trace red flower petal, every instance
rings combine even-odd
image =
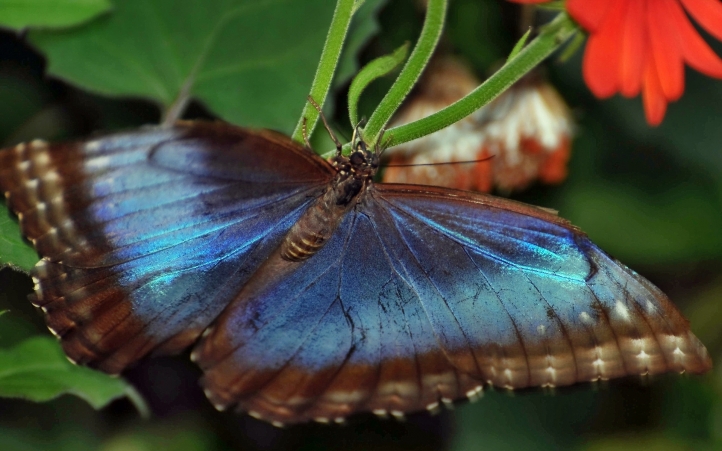
[[[665,9],[669,15],[678,17],[684,16],[685,20],[675,19],[676,26],[678,34],[678,41],[685,61],[693,68],[698,71],[711,77],[722,78],[722,61],[711,49],[688,20],[680,4],[676,1],[665,2]]]
[[[722,2],[715,0],[681,0],[685,8],[696,21],[706,30],[718,40],[722,40]]]
[[[659,125],[662,121],[666,112],[667,102],[658,76],[654,64],[647,64],[646,67],[643,85],[643,103],[647,120],[650,125],[655,126]]]
[[[567,0],[566,8],[570,15],[586,30],[591,33],[597,32],[604,21],[609,11],[612,3],[608,0]]]
[[[656,4],[647,9],[647,23],[651,45],[651,58],[646,64],[656,64],[656,72],[663,92],[668,101],[673,101],[680,98],[684,90],[684,64],[681,52],[676,37],[680,22],[688,22],[687,17],[668,12],[674,11],[664,5],[677,2],[679,0],[657,0]]]
[[[646,34],[647,27],[644,19],[648,5],[647,0],[634,0],[629,3],[628,11],[626,16],[623,30],[620,30],[623,35],[622,46],[620,54],[620,62],[621,94],[627,97],[633,97],[639,94],[641,87],[644,63],[647,58],[648,44]]]
[[[619,50],[622,46],[623,38],[621,31],[624,24],[624,20],[629,4],[628,0],[612,0],[610,12],[600,26],[598,32],[590,35],[586,48],[583,61],[583,76],[586,83],[595,96],[602,98],[610,97],[619,90],[621,74],[620,69],[620,55]]]

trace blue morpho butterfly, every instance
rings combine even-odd
[[[222,123],[180,122],[173,126],[122,133],[90,141],[50,145],[37,141],[0,151],[0,187],[20,219],[22,229],[43,258],[32,271],[36,284],[32,302],[44,311],[49,329],[58,336],[70,360],[116,374],[146,355],[178,352],[196,342],[192,357],[204,371],[201,385],[219,410],[232,406],[277,424],[308,421],[339,421],[358,410],[397,416],[480,395],[484,384],[510,388],[569,385],[577,382],[674,371],[700,373],[712,368],[706,349],[690,331],[686,320],[658,288],[599,249],[578,229],[549,211],[488,195],[433,187],[373,183],[379,156],[358,139],[350,157],[336,156],[330,164],[308,149],[275,132],[242,129]]]

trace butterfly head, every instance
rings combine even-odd
[[[353,152],[347,156],[342,155],[340,152],[332,159],[332,163],[337,170],[341,180],[352,178],[365,184],[372,179],[378,170],[380,158],[380,153],[377,148],[371,150],[368,145],[361,136],[358,124],[352,138]]]

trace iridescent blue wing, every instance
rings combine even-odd
[[[556,386],[622,376],[678,371],[703,372],[712,366],[704,347],[690,331],[686,320],[656,287],[597,248],[582,232],[558,217],[540,209],[480,194],[414,186],[377,185],[345,219],[326,246],[302,264],[285,262],[275,253],[227,309],[191,355],[205,371],[203,382],[210,400],[220,409],[235,405],[255,416],[281,423],[310,420],[337,421],[358,410],[400,416],[406,412],[437,408],[440,403],[478,395],[484,383],[503,387]]]
[[[34,303],[44,309],[49,328],[62,339],[63,348],[71,359],[115,373],[151,351],[174,352],[187,347],[223,309],[278,243],[310,201],[321,193],[335,171],[322,160],[285,137],[269,132],[253,132],[217,123],[181,123],[176,126],[115,135],[88,142],[48,145],[39,141],[0,151],[0,186],[20,220],[23,231],[43,258],[33,270],[36,286]]]

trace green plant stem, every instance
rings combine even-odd
[[[362,69],[359,72],[353,80],[349,88],[348,97],[348,104],[350,123],[354,127],[359,123],[358,116],[358,103],[361,95],[368,85],[378,78],[386,75],[396,68],[403,62],[407,55],[409,46],[407,42],[390,54],[378,58],[370,62]]]
[[[540,35],[493,75],[468,95],[444,109],[423,119],[387,130],[385,135],[389,140],[386,144],[389,148],[430,134],[448,126],[462,119],[490,102],[561,46],[579,30],[565,13],[560,13],[553,21],[543,28]]]
[[[338,0],[314,79],[311,87],[310,96],[322,107],[329,91],[340,56],[354,10],[355,0]],[[303,122],[305,117],[307,133],[310,137],[319,119],[319,114],[311,104],[306,100],[302,114],[292,135],[292,139],[300,143],[304,143],[303,134]]]
[[[380,133],[411,90],[426,66],[436,47],[442,32],[447,8],[448,0],[428,0],[426,16],[420,37],[406,64],[393,85],[369,119],[367,124],[364,128],[364,139],[372,146],[376,141]]]

